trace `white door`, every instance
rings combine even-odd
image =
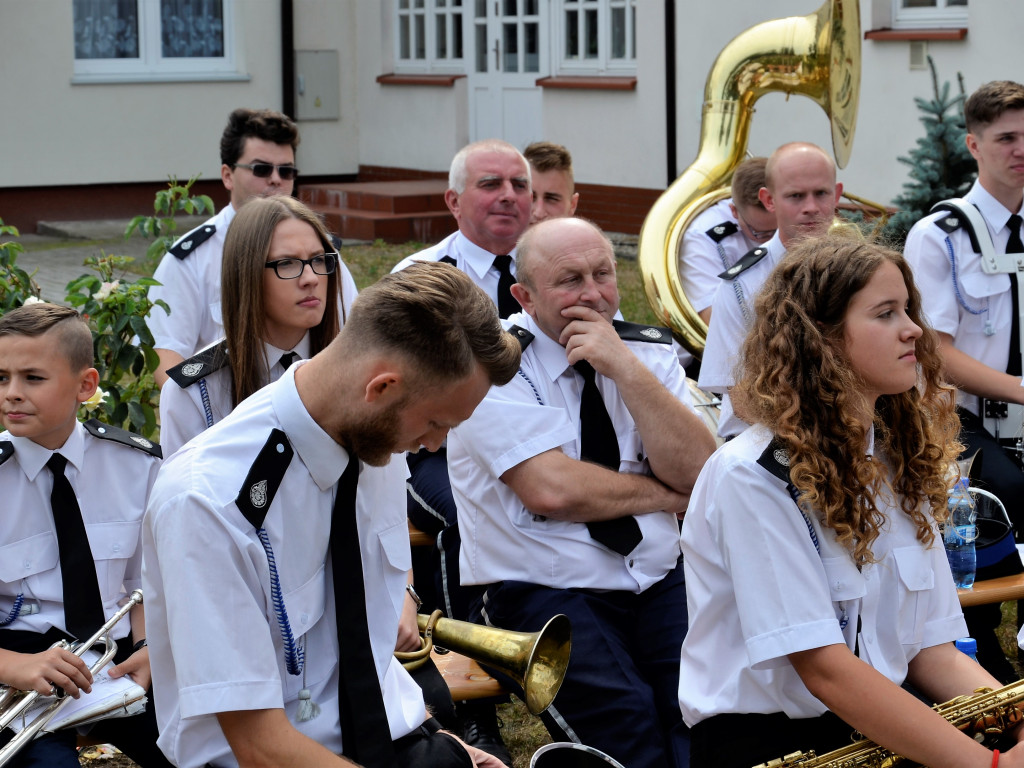
[[[501,138],[522,149],[531,142],[542,139],[542,89],[536,85],[537,79],[547,75],[547,28],[549,0],[472,0],[472,16],[466,48],[471,66],[468,74],[470,137],[472,141],[489,138]]]

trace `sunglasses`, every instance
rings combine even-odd
[[[280,178],[285,181],[293,180],[297,175],[299,171],[294,165],[274,165],[269,163],[259,162],[251,164],[236,163],[233,167],[238,168],[244,168],[250,170],[255,177],[260,178],[270,178],[275,168],[277,170]]]
[[[334,252],[329,252],[306,259],[302,259],[295,257],[289,257],[266,263],[265,268],[274,270],[276,275],[280,279],[297,279],[303,272],[307,264],[316,275],[330,275],[336,270],[338,254]]]

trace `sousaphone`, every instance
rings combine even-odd
[[[648,301],[662,324],[669,326],[680,343],[700,358],[708,329],[684,293],[678,269],[678,253],[684,231],[696,215],[713,202],[723,197],[722,190],[745,155],[754,103],[765,93],[801,94],[815,100],[830,117],[835,159],[841,169],[847,164],[852,147],[859,94],[861,66],[859,0],[828,0],[815,12],[803,17],[790,17],[760,23],[737,36],[720,52],[706,80],[698,157],[656,201],[643,223],[638,246],[638,259]]]

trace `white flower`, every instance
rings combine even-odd
[[[92,296],[93,300],[102,301],[111,295],[111,293],[117,289],[119,285],[119,280],[115,280],[112,282],[103,282],[99,291],[93,294]]]
[[[84,407],[89,411],[91,411],[98,407],[106,396],[106,393],[100,388],[98,386],[94,393],[90,398],[83,402]]]
[[[38,297],[33,295],[28,297],[24,300],[23,305],[26,306],[33,304],[42,303],[47,303]]]

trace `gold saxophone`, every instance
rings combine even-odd
[[[974,695],[964,695],[932,708],[960,730],[981,741],[984,737],[1002,734],[1024,721],[1024,679],[995,690],[984,688],[978,689]],[[863,739],[817,757],[814,751],[797,752],[758,765],[753,768],[891,768],[898,765],[910,767],[919,765],[867,739]]]

